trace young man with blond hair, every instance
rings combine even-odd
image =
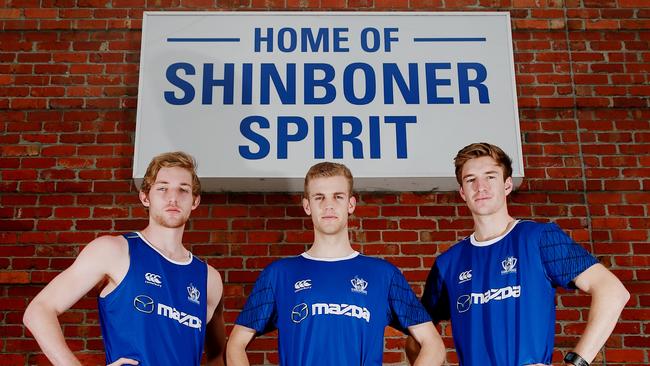
[[[24,322],[36,339],[44,353],[54,365],[81,365],[66,343],[57,317],[66,311],[94,287],[101,284],[98,306],[107,364],[111,366],[126,365],[154,365],[159,366],[200,365],[204,344],[209,365],[223,365],[225,334],[221,300],[223,288],[220,275],[215,269],[192,255],[182,242],[185,225],[194,209],[199,205],[201,189],[193,158],[182,151],[154,156],[147,170],[139,192],[140,201],[149,212],[149,224],[144,230],[117,236],[101,236],[89,243],[81,252],[72,265],[52,280],[30,303],[24,314]],[[210,341],[205,343],[206,333]]]
[[[611,333],[625,304],[629,298],[629,293],[615,276],[553,223],[541,223],[515,219],[509,215],[506,199],[513,189],[511,160],[499,147],[486,143],[474,143],[460,150],[455,158],[455,171],[461,194],[474,219],[474,233],[459,242],[437,258],[427,280],[422,301],[435,322],[451,319],[453,337],[461,365],[501,366],[550,365],[554,349],[555,321],[555,287],[577,288],[591,295],[591,306],[586,326],[581,338],[564,360],[568,365],[588,366]],[[409,340],[407,348],[411,357],[418,353],[416,345]]]
[[[261,273],[237,321],[228,341],[227,356],[229,366],[248,365],[246,347],[255,336],[278,329],[280,365],[382,365],[385,326],[390,325],[411,334],[423,348],[416,363],[420,365],[440,365],[444,359],[444,345],[428,316],[399,270],[387,261],[362,255],[351,247],[348,231],[348,216],[354,212],[357,200],[352,194],[353,176],[345,165],[326,162],[313,165],[306,175],[302,202],[304,210],[313,219],[314,241],[309,250],[299,256],[282,259],[271,264]]]

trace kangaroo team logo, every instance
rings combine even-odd
[[[502,268],[504,269],[500,272],[503,274],[513,273],[517,272],[516,266],[517,260],[517,258],[510,256],[501,262]]]
[[[188,294],[188,300],[197,304],[200,304],[199,297],[200,299],[200,292],[191,282],[187,288]]]
[[[352,288],[351,290],[358,293],[367,294],[366,287],[367,289],[368,283],[368,282],[361,278],[357,276],[356,276],[352,279],[351,280]]]

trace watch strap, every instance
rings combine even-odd
[[[589,366],[589,363],[583,358],[578,354],[572,351],[568,352],[564,358],[564,362],[572,364],[576,366]]]

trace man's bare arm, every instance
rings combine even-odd
[[[206,318],[208,322],[206,326],[205,349],[208,366],[223,366],[225,361],[225,346],[226,342],[225,325],[223,314],[223,285],[221,277],[218,271],[211,266],[208,266],[208,278],[207,283],[208,291],[207,300],[208,298],[207,314]]]
[[[575,278],[574,282],[578,288],[592,296],[591,304],[586,327],[577,345],[573,350],[588,362],[592,362],[598,352],[606,342],[614,328],[625,305],[631,296],[619,279],[601,264],[595,264]]]
[[[407,356],[412,364],[416,366],[421,366],[430,365],[437,366],[442,364],[445,359],[445,347],[440,335],[432,322],[429,322],[409,327],[409,331],[411,335],[407,340],[406,349]]]
[[[23,322],[32,333],[44,353],[54,365],[81,365],[66,343],[59,321],[58,316],[67,310],[107,276],[114,278],[123,271],[122,277],[128,269],[128,248],[125,240],[120,237],[105,236],[96,239],[87,245],[82,251],[71,266],[56,277],[36,296],[28,306],[23,317]]]
[[[246,352],[246,348],[255,335],[255,330],[239,325],[235,325],[228,340],[226,354],[227,364],[230,366],[249,366],[249,361]]]

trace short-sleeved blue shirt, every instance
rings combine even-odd
[[[556,224],[543,224],[530,221],[519,221],[504,235],[487,242],[477,242],[471,237],[462,240],[437,258],[427,280],[422,301],[434,320],[451,319],[454,342],[462,365],[501,366],[514,366],[538,363],[550,364],[553,351],[555,328],[555,287],[574,288],[573,279],[598,261],[570,238]]]
[[[429,316],[398,269],[387,261],[354,253],[348,257],[335,260],[321,260],[305,255],[282,259],[271,264],[261,274],[236,323],[255,330],[258,335],[278,328],[279,357],[281,365],[382,365],[385,326],[390,325],[407,333],[407,327],[430,321]]]

